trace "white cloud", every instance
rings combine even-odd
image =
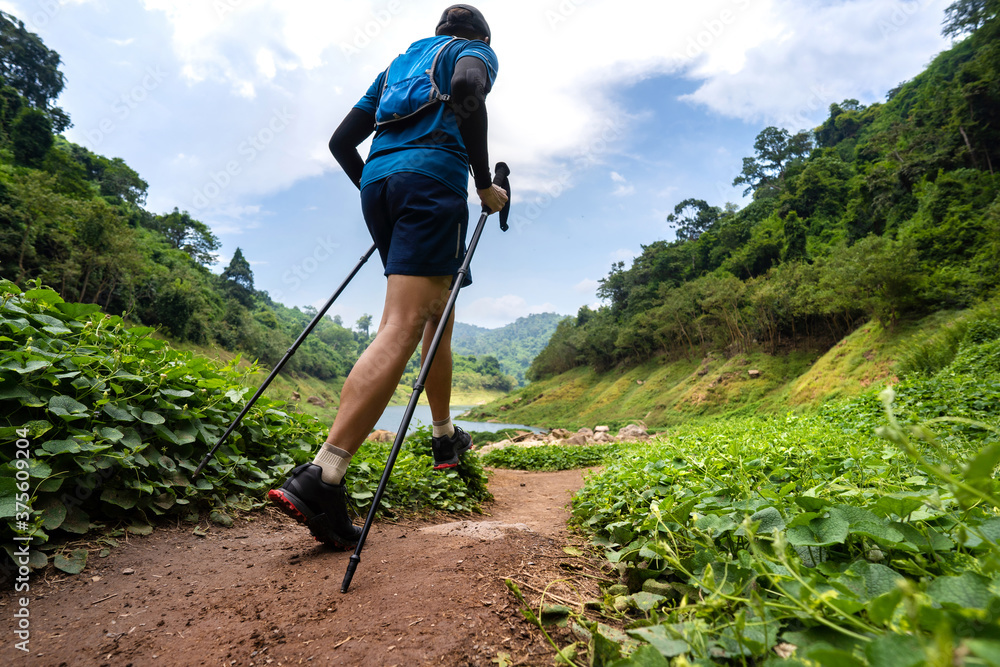
[[[887,91],[903,80],[916,74],[929,60],[926,55],[947,48],[948,42],[941,34],[941,17],[950,0],[847,0],[843,2],[816,4],[778,0],[775,9],[775,37],[745,50],[741,68],[727,69],[720,62],[706,61],[693,67],[691,75],[705,82],[685,99],[703,104],[717,112],[755,122],[773,123],[794,130],[811,128],[824,118],[830,103],[853,97],[864,102],[880,101]]]
[[[704,83],[688,99],[725,115],[795,124],[822,116],[828,103],[848,97],[875,97],[919,69],[929,52],[944,45],[939,35],[941,10],[950,0],[849,0],[833,4],[794,3],[790,0],[705,0],[699,3],[666,3],[656,0],[635,0],[628,5],[626,26],[621,3],[605,0],[536,3],[525,0],[482,0],[478,5],[490,21],[500,65],[499,79],[490,97],[491,154],[517,168],[517,195],[528,200],[552,191],[567,192],[577,183],[580,170],[618,161],[631,127],[645,118],[645,110],[626,105],[619,94],[631,84],[662,74],[683,74]],[[149,201],[154,208],[194,208],[191,202],[229,162],[236,160],[241,174],[197,213],[207,216],[215,207],[240,203],[286,189],[298,181],[338,169],[325,147],[331,131],[387,63],[411,41],[431,33],[441,6],[427,0],[388,4],[383,0],[288,3],[275,0],[143,0],[145,9],[165,18],[173,53],[172,74],[190,90],[186,104],[198,99],[200,118],[179,120],[193,110],[168,107],[168,119],[151,114],[143,133],[160,135],[201,168],[157,167],[142,173],[152,184]],[[287,109],[295,118],[252,163],[239,154],[247,139],[263,131],[275,110]],[[625,197],[635,191],[623,178],[612,194]],[[94,124],[76,115],[84,128]]]
[[[483,297],[459,308],[461,312],[457,314],[458,320],[489,328],[494,328],[502,326],[522,317],[533,314],[549,312],[558,312],[558,307],[551,303],[545,303],[530,305],[524,298],[517,295],[509,294],[497,298]]]
[[[612,262],[625,261],[623,262],[629,263],[636,257],[636,253],[632,250],[625,248],[611,252],[609,256]]]
[[[585,279],[574,285],[573,290],[578,293],[587,294],[591,295],[595,293],[600,284],[597,280],[589,279]]]

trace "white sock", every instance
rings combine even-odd
[[[344,477],[350,461],[353,455],[329,443],[324,443],[315,458],[313,463],[320,466],[322,469],[321,477],[323,482],[336,485],[340,483]]]
[[[446,436],[451,437],[455,431],[451,418],[450,417],[442,421],[432,421],[432,437],[439,437]]]

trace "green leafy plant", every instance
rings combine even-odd
[[[874,393],[805,415],[729,420],[677,429],[670,437],[607,460],[601,473],[591,475],[573,503],[574,524],[589,532],[622,573],[624,584],[605,597],[605,613],[623,620],[629,637],[682,664],[833,664],[856,665],[994,664],[1000,648],[1000,513],[1000,488],[994,474],[1000,459],[998,372],[962,360],[992,358],[993,337],[985,334],[963,342],[953,363],[931,377],[912,377],[881,399],[890,406],[888,427],[880,397]],[[630,647],[619,641],[621,657],[593,664],[638,664]]]
[[[481,457],[483,465],[500,468],[535,471],[552,471],[584,468],[599,465],[609,456],[624,446],[616,444],[599,444],[586,446],[544,445],[529,447],[510,446],[493,450]]]
[[[219,522],[226,523],[226,508],[250,509],[262,503],[264,494],[294,466],[310,460],[325,437],[325,427],[314,418],[284,410],[284,404],[262,397],[196,480],[192,477],[196,466],[242,409],[250,388],[245,384],[254,367],[240,370],[237,359],[226,365],[173,349],[151,336],[152,328],[129,327],[119,318],[102,314],[96,305],[68,303],[53,291],[39,286],[25,292],[9,281],[0,281],[0,521],[5,546],[10,552],[13,534],[31,535],[31,566],[44,566],[62,538],[102,527],[124,527],[131,532],[146,533],[157,516],[214,511]],[[389,485],[386,503],[400,510],[415,511],[426,508],[473,511],[486,496],[485,477],[474,458],[447,475],[432,474],[428,435],[410,441]],[[362,509],[375,490],[388,449],[366,445],[352,470],[352,499]],[[82,564],[78,556],[55,561],[68,571]]]

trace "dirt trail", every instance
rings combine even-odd
[[[227,528],[212,527],[205,538],[194,536],[190,525],[158,529],[148,538],[131,539],[102,560],[93,552],[87,570],[76,578],[51,572],[48,581],[33,580],[31,591],[31,656],[25,656],[6,639],[0,649],[0,664],[65,665],[381,665],[496,665],[499,653],[506,653],[519,665],[551,665],[552,650],[525,623],[503,581],[507,575],[543,585],[567,569],[579,568],[562,549],[571,538],[565,528],[568,500],[582,484],[581,471],[538,473],[497,470],[491,473],[490,488],[497,500],[487,507],[488,514],[450,525],[419,523],[374,525],[348,595],[339,591],[350,553],[328,551],[315,543],[304,529],[274,510],[260,512]],[[11,585],[0,596],[1,626],[9,625],[13,608]]]

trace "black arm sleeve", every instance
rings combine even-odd
[[[359,189],[364,165],[364,161],[357,150],[357,146],[361,144],[375,129],[375,121],[374,116],[357,108],[352,108],[333,134],[329,143],[329,149],[346,174]]]
[[[484,100],[490,89],[489,79],[485,63],[477,57],[466,56],[458,59],[452,81],[452,106],[457,118],[461,135],[465,144],[477,189],[489,188],[491,182],[487,142],[487,112]]]

